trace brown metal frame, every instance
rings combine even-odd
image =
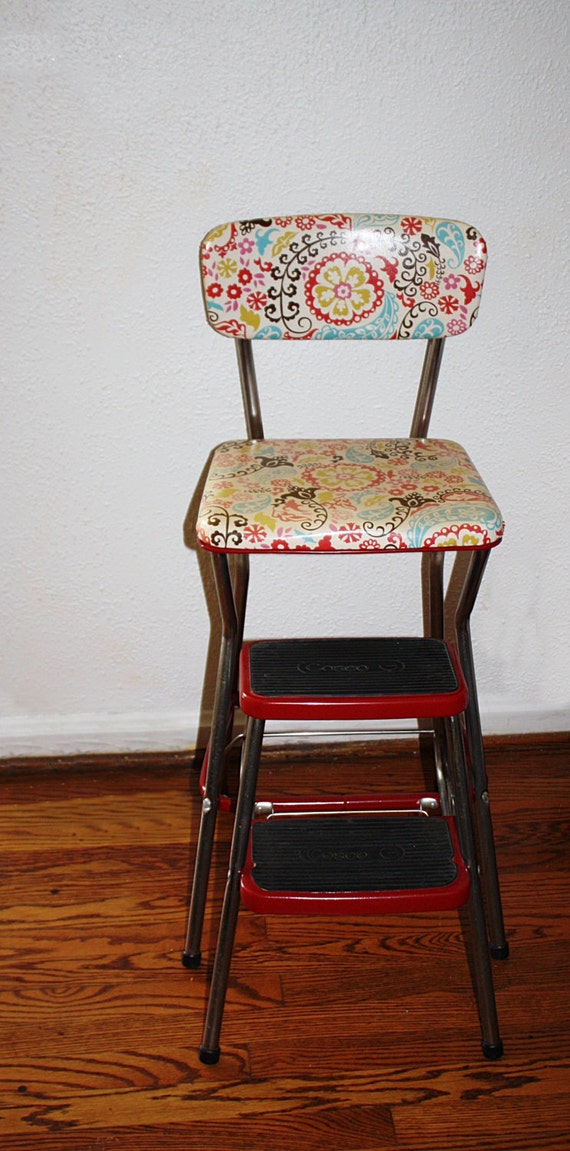
[[[488,558],[488,550],[472,551],[455,614],[460,659],[469,690],[469,705],[464,716],[465,742],[459,718],[433,721],[436,774],[444,813],[455,807],[472,882],[469,910],[473,940],[474,979],[481,1018],[484,1053],[493,1058],[502,1050],[499,1037],[487,938],[493,958],[506,958],[508,952],[501,903],[471,643],[470,620]],[[207,770],[183,963],[192,969],[200,965],[202,932],[215,829],[226,756],[237,699],[237,668],[244,627],[249,573],[249,556],[233,556],[211,553],[222,630]],[[264,729],[264,721],[248,720],[242,756],[241,781],[235,820],[227,888],[201,1051],[203,1062],[214,1062],[219,1057],[219,1037],[239,901],[239,873],[245,855]],[[424,605],[424,635],[443,639],[446,602],[444,592],[444,552],[423,553],[421,574]],[[445,341],[428,339],[409,437],[427,437]],[[247,436],[252,440],[265,438],[251,341],[235,340]],[[474,805],[477,840],[472,836],[470,795]],[[479,869],[485,896],[487,920],[480,888]]]

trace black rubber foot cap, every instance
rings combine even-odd
[[[220,1054],[220,1048],[208,1049],[200,1046],[199,1053],[199,1058],[202,1063],[208,1065],[213,1065],[219,1062]]]
[[[482,1046],[484,1056],[489,1060],[496,1061],[502,1057],[504,1050],[502,1039],[496,1044],[491,1044],[483,1043]]]
[[[185,968],[190,969],[195,969],[199,967],[201,962],[201,951],[194,955],[192,955],[186,952],[182,952],[182,963]]]
[[[506,960],[509,956],[509,945],[506,941],[505,944],[497,947],[490,946],[490,951],[492,958],[496,960]]]

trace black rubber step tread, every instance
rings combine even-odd
[[[293,639],[254,642],[249,649],[251,686],[256,694],[268,697],[291,696],[326,697],[348,697],[433,694],[456,691],[458,683],[446,643],[442,640],[418,637],[406,638],[385,637],[381,638],[325,639]]]
[[[318,892],[391,891],[442,887],[453,883],[457,876],[450,831],[446,820],[440,817],[408,816],[330,816],[272,818],[254,823],[252,829],[253,878],[257,886],[266,891]]]

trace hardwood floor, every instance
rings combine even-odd
[[[570,979],[569,864],[570,736],[548,736],[490,742],[488,761],[511,959],[493,966],[506,1056],[496,1065],[484,1061],[457,914],[371,920],[265,918],[241,911],[219,1065],[205,1068],[197,1059],[215,923],[224,871],[229,819],[221,817],[213,897],[206,929],[206,961],[201,971],[187,972],[180,965],[189,877],[188,839],[197,830],[196,777],[184,756],[141,756],[63,761],[6,761],[0,765],[3,864],[0,960],[1,1089],[0,1147],[5,1151],[260,1151],[381,1151],[550,1151],[570,1148]],[[304,788],[310,794],[365,787],[376,762],[390,786],[421,781],[419,756],[408,747],[387,745],[374,757],[366,747],[272,754],[264,762],[261,792],[286,795]]]

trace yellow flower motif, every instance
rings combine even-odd
[[[346,491],[361,491],[372,487],[378,483],[378,474],[376,470],[362,465],[355,465],[348,463],[342,463],[334,465],[319,467],[307,474],[307,478],[319,489],[332,491],[340,489]],[[324,501],[324,494],[318,498]]]
[[[219,275],[224,278],[229,278],[237,273],[238,268],[237,261],[229,257],[227,257],[219,261],[217,268]]]
[[[305,293],[308,307],[319,319],[333,324],[346,326],[359,321],[371,314],[382,302],[384,290],[376,272],[367,261],[350,253],[341,252],[336,255],[325,258],[311,270],[305,285]]]

